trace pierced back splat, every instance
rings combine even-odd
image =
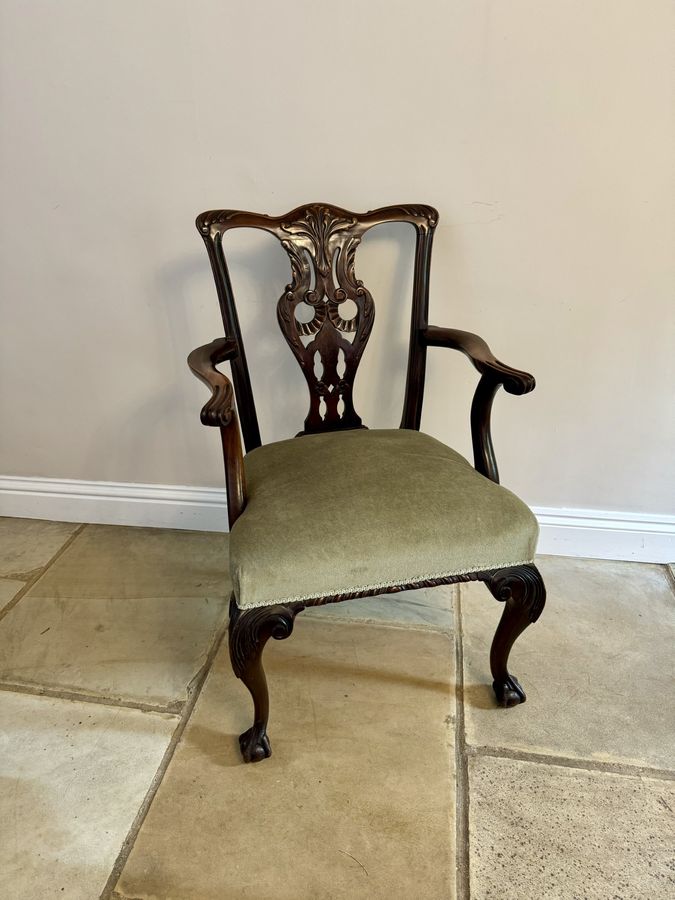
[[[387,207],[363,214],[353,213],[335,206],[317,203],[299,207],[285,216],[275,217],[233,210],[217,210],[201,213],[196,222],[207,248],[215,277],[226,336],[234,338],[239,348],[239,357],[231,362],[238,407],[249,411],[249,415],[240,417],[247,451],[261,444],[258,425],[232,289],[222,247],[223,233],[233,227],[255,227],[275,235],[290,258],[292,279],[277,302],[277,318],[283,334],[300,365],[310,390],[310,406],[302,434],[365,427],[353,404],[353,383],[374,322],[374,299],[355,274],[355,254],[364,233],[373,226],[387,222],[409,222],[417,231],[411,338],[426,324],[431,243],[438,215],[432,207],[420,205]],[[424,364],[424,347],[415,337],[411,342],[408,376]],[[402,427],[418,427],[419,410],[414,409],[407,390]]]
[[[354,256],[364,230],[354,217],[346,217],[326,205],[306,208],[302,217],[281,223],[281,242],[291,261],[292,280],[278,301],[277,316],[282,332],[298,361],[305,376],[310,392],[310,406],[303,433],[314,433],[333,429],[362,427],[362,421],[353,406],[353,386],[357,368],[371,332],[374,316],[374,305],[371,295],[355,275]],[[346,310],[348,300],[356,306],[356,313],[350,316]],[[312,315],[296,315],[304,307],[309,307]]]

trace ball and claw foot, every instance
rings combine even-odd
[[[269,740],[264,727],[254,725],[239,736],[239,744],[242,755],[245,762],[257,762],[262,760],[271,756],[271,748]]]
[[[522,687],[516,677],[509,674],[504,682],[498,683],[497,681],[493,682],[493,688],[499,705],[504,708],[510,708],[526,701],[526,695]]]

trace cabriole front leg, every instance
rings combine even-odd
[[[538,619],[545,605],[546,593],[544,584],[538,569],[533,565],[524,565],[516,567],[498,570],[486,581],[487,587],[496,599],[505,604],[503,613],[493,639],[490,655],[490,663],[493,679],[493,686],[498,702],[504,707],[514,706],[526,700],[526,695],[517,678],[509,673],[507,665],[510,651],[517,638],[529,625]]]
[[[269,697],[266,678],[262,663],[262,654],[269,637],[279,640],[289,637],[292,632],[295,615],[305,607],[300,603],[263,607],[245,610],[239,610],[233,596],[230,602],[229,649],[232,667],[236,676],[241,679],[251,693],[254,704],[254,721],[252,726],[238,737],[244,762],[255,762],[271,756],[271,747],[266,731],[269,715]]]

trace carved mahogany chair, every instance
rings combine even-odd
[[[525,701],[525,692],[506,666],[515,639],[540,616],[545,600],[545,586],[533,562],[539,526],[528,507],[500,484],[490,433],[491,405],[500,385],[510,394],[525,394],[536,386],[532,376],[499,363],[481,337],[467,332],[428,325],[429,273],[437,210],[425,205],[392,206],[359,215],[328,204],[307,204],[279,217],[229,210],[205,211],[195,220],[212,265],[226,337],[192,351],[187,364],[213,393],[201,412],[201,423],[221,428],[230,526],[230,569],[234,589],[230,603],[229,648],[233,670],[251,692],[254,704],[254,724],[239,737],[244,761],[259,761],[272,753],[266,730],[270,705],[261,655],[268,638],[285,639],[291,634],[295,615],[307,607],[373,595],[472,580],[481,580],[505,607],[491,646],[490,662],[496,699],[505,708]],[[299,363],[309,387],[310,406],[303,430],[294,438],[262,446],[242,337],[222,243],[229,228],[261,228],[277,237],[290,258],[292,277],[276,305],[280,329]],[[400,429],[367,431],[353,405],[354,377],[374,323],[373,297],[355,274],[354,255],[364,233],[376,224],[408,222],[416,231],[411,329],[403,414]],[[480,374],[471,409],[474,467],[450,448],[420,431],[427,347],[444,347],[464,352]],[[344,489],[349,491],[350,511],[341,524]],[[230,362],[232,382],[215,367]],[[331,538],[309,542],[308,535]],[[247,454],[242,454],[239,423]]]

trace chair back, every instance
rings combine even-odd
[[[280,218],[236,210],[215,210],[202,213],[195,222],[205,242],[213,270],[226,336],[237,342],[238,356],[230,362],[246,450],[250,450],[261,444],[253,396],[232,288],[223,248],[223,236],[230,228],[251,227],[265,230],[277,237],[289,257],[292,277],[277,302],[277,316],[281,331],[300,365],[309,388],[310,406],[301,434],[365,427],[353,404],[353,386],[357,370],[375,320],[373,297],[355,273],[355,254],[364,233],[377,224],[406,221],[415,227],[417,234],[411,336],[406,393],[402,427],[418,428],[421,411],[421,383],[424,377],[425,350],[416,333],[427,325],[429,274],[433,233],[438,219],[438,212],[428,205],[390,206],[360,215],[329,204],[315,203],[300,207]]]

